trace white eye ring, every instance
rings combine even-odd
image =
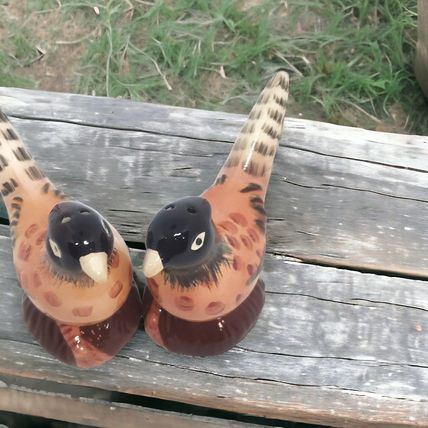
[[[57,243],[50,239],[49,238],[49,243],[51,247],[53,253],[56,257],[61,258],[62,256],[61,251],[58,246]]]
[[[205,236],[205,232],[201,232],[203,233],[198,234],[191,246],[191,250],[195,251],[200,249],[204,244]]]

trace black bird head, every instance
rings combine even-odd
[[[215,228],[211,218],[211,207],[207,200],[201,197],[186,197],[167,205],[160,210],[153,219],[148,228],[146,245],[147,249],[143,267],[144,275],[149,279],[165,269],[173,271],[193,270],[207,262],[215,246],[216,236]]]
[[[83,272],[96,282],[102,283],[106,282],[108,273],[108,260],[113,250],[113,234],[111,228],[105,219],[95,210],[79,202],[73,201],[66,201],[58,204],[50,211],[48,223],[47,252],[51,261],[58,267],[68,273],[78,274]]]

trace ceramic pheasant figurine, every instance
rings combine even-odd
[[[126,244],[116,230],[95,210],[77,201],[69,200],[48,180],[32,158],[6,116],[0,110],[0,181],[1,193],[8,211],[13,249],[13,257],[18,279],[26,295],[23,303],[24,317],[29,330],[41,345],[49,352],[62,361],[83,368],[88,368],[101,364],[110,359],[127,343],[137,329],[141,314],[141,301],[133,279],[131,262]]]
[[[259,277],[262,268],[266,239],[265,230],[266,216],[264,202],[275,154],[282,128],[288,96],[289,77],[286,72],[280,71],[269,82],[253,108],[214,184],[198,197],[185,197],[165,206],[156,214],[148,228],[146,244],[147,248],[143,269],[148,285],[143,298],[145,325],[146,331],[156,343],[172,351],[192,355],[213,355],[226,351],[242,340],[255,323],[264,304],[264,286]]]

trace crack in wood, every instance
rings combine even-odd
[[[304,264],[333,268],[341,270],[346,270],[359,272],[365,274],[369,274],[415,280],[428,281],[428,272],[407,270],[395,268],[393,269],[375,267],[368,264],[350,264],[349,261],[339,258],[333,260],[334,255],[327,255],[326,258],[314,257],[303,255],[298,252],[295,254],[278,249],[273,248],[265,253],[275,256],[295,258]],[[339,261],[340,259],[344,261],[341,264]]]
[[[131,150],[140,152],[149,153],[154,153],[171,154],[171,152],[170,151],[162,150],[158,150],[146,147],[135,147],[116,145],[111,144],[107,147],[112,148],[118,148],[127,150]],[[206,158],[213,158],[215,154],[206,154],[208,155],[194,153],[190,154],[176,152],[172,154],[175,156],[182,156],[187,158],[191,157]],[[223,152],[221,155],[225,155]]]
[[[304,297],[314,299],[319,301],[323,301],[331,303],[341,304],[346,305],[364,307],[370,307],[374,308],[375,306],[362,305],[357,303],[352,303],[348,302],[329,299],[303,293],[284,292],[280,292],[267,290],[265,294],[274,295],[283,295],[300,297]],[[418,309],[420,308],[416,308],[414,309]]]
[[[402,196],[398,196],[380,192],[366,189],[355,188],[344,186],[322,183],[321,186],[339,188],[353,191],[357,191],[371,193],[379,195],[397,199],[415,201],[417,202],[428,203],[428,200],[426,200],[415,198],[406,197]]]
[[[428,312],[428,308],[421,307],[390,302],[382,301],[360,298],[350,298],[351,301],[372,303],[376,306],[362,305],[358,303],[353,303],[342,301],[330,299],[303,293],[289,292],[280,292],[276,291],[266,290],[266,294],[273,295],[287,295],[301,297],[305,297],[328,302],[346,305],[357,306],[369,308],[374,308],[378,305],[387,305],[417,310]]]
[[[324,190],[327,188],[332,188],[343,189],[352,191],[365,192],[375,194],[382,196],[403,200],[407,200],[424,203],[428,203],[428,200],[419,199],[417,198],[413,198],[402,196],[398,196],[371,190],[368,189],[354,188],[346,186],[336,185],[334,184],[322,183],[318,186],[305,185],[291,181],[287,179],[285,179],[282,181],[286,184],[290,184],[298,187],[311,189],[318,190]]]
[[[250,379],[257,382],[294,386],[306,388],[333,388],[342,391],[349,391],[362,395],[367,394],[390,399],[400,399],[408,401],[415,401],[419,402],[421,400],[412,399],[408,397],[396,397],[398,396],[380,394],[376,392],[359,390],[354,389],[331,384],[308,384],[258,377],[229,375],[218,373],[208,370],[197,369],[183,366],[176,364],[170,364],[158,360],[156,361],[148,359],[143,361],[164,366],[173,367],[182,370],[198,373],[206,374],[212,376],[229,379],[250,380]],[[376,361],[367,360],[367,361],[349,358],[319,357],[318,358],[340,360],[363,362],[369,362],[376,363]],[[286,356],[294,357],[294,355],[269,353],[259,352],[237,346],[237,348],[250,352],[264,354]],[[423,368],[428,368],[428,366],[418,366],[420,365],[385,363],[389,366],[405,366]],[[308,356],[297,355],[298,358],[317,358]],[[126,358],[126,356],[120,356],[117,357]]]
[[[155,135],[174,137],[198,141],[224,143],[229,144],[233,144],[233,140],[226,140],[206,138],[202,138],[195,136],[189,136],[153,130],[148,130],[143,128],[129,127],[110,126],[102,124],[98,124],[87,122],[80,122],[64,119],[41,117],[40,116],[36,117],[25,115],[21,115],[14,113],[16,114],[9,114],[9,117],[18,119],[36,121],[63,123],[80,126],[113,130],[121,131],[138,132]],[[309,152],[321,156],[322,156],[359,162],[406,170],[415,172],[428,173],[428,170],[425,170],[417,168],[385,163],[377,161],[372,161],[365,159],[334,155],[314,150],[296,146],[290,144],[280,143],[287,137],[285,136],[280,140],[279,145],[282,147],[300,151]],[[236,135],[240,132],[237,130]],[[305,130],[305,127],[300,128]],[[285,128],[286,133],[287,128]]]
[[[146,134],[180,138],[184,139],[207,142],[216,142],[229,144],[233,144],[233,141],[227,140],[222,140],[202,138],[194,136],[189,136],[164,132],[153,130],[148,130],[143,128],[129,127],[110,126],[102,124],[98,124],[87,122],[78,122],[70,120],[64,119],[41,117],[34,117],[25,115],[13,114],[8,114],[8,118],[13,118],[25,120],[45,122],[62,123],[79,126],[92,128],[96,128],[119,131],[132,132],[138,132]],[[238,130],[237,133],[238,136]]]
[[[321,156],[347,160],[367,163],[370,164],[384,166],[393,168],[402,169],[410,171],[424,173],[428,173],[428,170],[421,169],[412,167],[407,167],[399,165],[385,163],[377,161],[373,161],[365,159],[362,159],[344,156],[340,156],[326,153],[314,150],[296,146],[289,144],[284,144],[283,147],[289,148],[301,151],[312,153]]]
[[[369,395],[383,398],[388,399],[395,399],[413,402],[411,401],[418,402],[421,400],[413,399],[408,397],[387,395],[369,391],[363,391],[332,384],[319,385],[317,384],[305,384],[266,379],[262,378],[255,378],[254,380],[263,382],[267,383],[278,384],[282,384],[306,388],[319,388],[332,389],[342,391],[346,391],[350,392],[354,395],[363,396]]]
[[[388,305],[418,310],[426,312],[428,312],[428,308],[418,307],[419,306],[408,305],[390,302],[373,300],[369,299],[359,298],[352,298],[349,300],[356,301],[362,301],[370,303],[373,303],[377,305]]]
[[[243,351],[252,353],[256,354],[269,355],[273,355],[281,357],[287,357],[303,359],[328,360],[339,361],[348,361],[357,363],[361,363],[366,366],[371,367],[413,367],[417,368],[428,369],[428,365],[415,364],[411,363],[402,363],[394,361],[390,361],[371,359],[366,359],[340,356],[322,355],[308,355],[285,353],[281,352],[269,351],[255,350],[241,345],[237,345],[234,349],[239,349]]]

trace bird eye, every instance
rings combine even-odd
[[[56,257],[61,258],[61,251],[58,246],[57,243],[50,239],[49,238],[49,243],[51,247],[53,253]]]
[[[202,232],[196,237],[191,246],[191,250],[195,251],[200,249],[203,246],[205,238],[205,232]]]

